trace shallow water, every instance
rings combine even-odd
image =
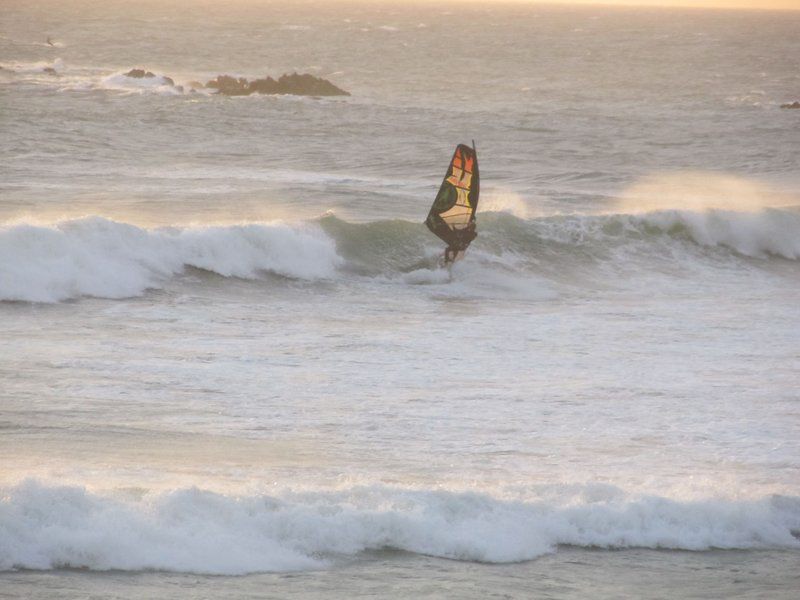
[[[316,595],[619,597],[790,597],[798,585],[800,511],[798,426],[800,238],[797,112],[778,108],[798,91],[798,18],[792,13],[519,7],[384,7],[363,5],[201,5],[176,9],[148,4],[11,3],[0,25],[1,152],[0,251],[0,579],[8,596],[260,595],[312,597]],[[476,140],[483,177],[478,239],[451,272],[436,267],[441,245],[421,225],[455,142]],[[326,77],[352,93],[350,98],[221,97],[172,87],[226,73],[253,78],[297,69]],[[137,66],[161,76],[144,84],[122,75]]]
[[[21,572],[4,575],[4,592],[12,597],[45,598],[56,592],[62,598],[85,598],[87,594],[111,598],[143,597],[173,595],[189,598],[205,598],[211,595],[244,598],[328,598],[332,596],[354,598],[406,598],[410,596],[425,598],[459,597],[464,598],[609,598],[632,597],[647,599],[684,598],[793,598],[798,585],[797,558],[790,553],[721,551],[704,552],[700,560],[694,552],[627,550],[614,552],[561,548],[557,553],[526,563],[503,565],[468,563],[388,551],[371,552],[360,556],[358,561],[342,561],[337,569],[297,573],[263,574],[244,577],[212,577],[187,574],[110,572],[90,573],[75,571]]]

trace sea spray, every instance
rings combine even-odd
[[[753,212],[768,208],[775,208],[800,205],[800,197],[777,189],[766,183],[757,180],[724,173],[692,170],[660,173],[654,173],[640,179],[623,191],[616,203],[614,210],[621,213],[642,213],[666,210],[693,211],[716,210]]]

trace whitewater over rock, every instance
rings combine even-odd
[[[261,79],[248,80],[244,78],[221,74],[204,84],[194,81],[189,83],[189,87],[194,90],[206,88],[226,96],[242,96],[254,94],[290,95],[307,96],[349,96],[350,94],[325,79],[308,74],[295,73],[289,74],[284,74],[276,80],[268,76]],[[158,75],[148,70],[141,68],[133,68],[121,76],[133,80],[153,81],[160,85],[173,87],[182,92],[184,86],[176,85],[174,79],[165,75]]]

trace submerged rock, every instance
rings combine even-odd
[[[133,68],[129,72],[125,73],[125,76],[133,78],[153,78],[156,76],[151,72],[143,69]]]
[[[788,109],[800,109],[800,101],[795,101],[795,102],[783,104],[782,103],[781,108]]]
[[[207,88],[216,89],[218,93],[231,96],[249,95],[254,93],[265,94],[284,94],[304,96],[350,96],[349,92],[342,90],[329,81],[309,74],[294,74],[285,74],[276,80],[271,77],[249,81],[245,78],[237,78],[227,75],[220,75],[206,84]]]
[[[135,68],[124,74],[127,77],[139,79],[143,79],[144,78],[148,79],[158,77],[154,73],[141,69]],[[160,76],[166,86],[167,85],[174,86],[175,84],[173,79],[167,76]]]
[[[58,74],[55,68],[51,67],[45,67],[42,72],[55,76],[59,75]]]

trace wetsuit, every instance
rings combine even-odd
[[[444,260],[444,264],[450,264],[455,261],[459,253],[463,253],[474,239],[478,236],[475,228],[475,224],[473,220],[465,229],[452,231],[455,236],[445,251]]]

